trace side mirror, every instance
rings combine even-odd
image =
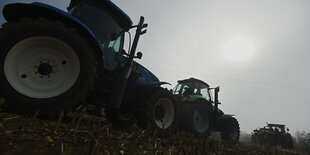
[[[143,55],[142,52],[137,52],[137,56],[136,54],[135,58],[141,59]]]

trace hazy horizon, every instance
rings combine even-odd
[[[198,0],[188,1],[182,0],[160,1],[151,1],[133,0],[129,1],[112,0],[130,16],[136,24],[142,14],[149,25],[147,34],[142,37],[137,49],[143,52],[143,59],[138,61],[145,66],[161,80],[176,84],[177,80],[191,77],[195,77],[205,81],[212,86],[221,86],[220,99],[222,103],[220,107],[226,113],[235,114],[240,123],[241,131],[250,132],[256,128],[266,126],[265,122],[285,124],[294,135],[296,130],[310,132],[310,121],[306,120],[310,117],[310,94],[308,90],[310,86],[310,70],[306,68],[310,65],[310,29],[310,1],[306,0],[256,0]],[[51,4],[63,9],[67,7],[68,1],[55,0]],[[35,0],[1,0],[0,7],[10,2],[31,2]],[[40,0],[46,3],[50,0]],[[2,15],[0,21],[4,21]]]

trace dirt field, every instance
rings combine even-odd
[[[73,155],[86,154],[94,155],[117,154],[189,154],[187,155],[198,154],[227,155],[242,154],[256,155],[269,154],[301,154],[299,153],[266,146],[261,146],[239,143],[224,142],[210,138],[206,139],[194,137],[192,135],[179,132],[171,135],[161,137],[159,133],[148,133],[136,127],[126,131],[121,131],[112,127],[107,121],[102,118],[91,116],[81,113],[77,113],[68,117],[62,117],[61,114],[57,120],[49,120],[39,119],[34,115],[20,115],[5,113],[0,110],[0,154],[7,155],[32,154],[32,155],[51,154]]]

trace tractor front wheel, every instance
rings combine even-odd
[[[240,136],[240,129],[239,124],[236,118],[229,116],[225,116],[221,117],[218,123],[219,123],[219,131],[221,132],[221,136],[222,140],[235,141],[235,142],[239,140]]]
[[[154,88],[150,96],[147,104],[147,108],[145,111],[145,115],[140,115],[138,125],[143,128],[152,131],[169,131],[173,130],[176,124],[178,111],[178,105],[172,93],[165,89],[160,87],[158,88]]]

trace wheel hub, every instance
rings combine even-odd
[[[161,120],[164,118],[165,114],[165,110],[163,106],[158,105],[157,107],[156,105],[155,114],[155,119],[163,121]]]
[[[166,129],[170,127],[174,120],[174,106],[172,102],[172,101],[167,98],[162,98],[158,100],[154,108],[154,120],[157,126],[158,127],[162,129]]]
[[[53,67],[48,63],[43,63],[39,65],[38,69],[38,73],[39,73],[44,76],[51,74],[52,70],[53,72]]]

